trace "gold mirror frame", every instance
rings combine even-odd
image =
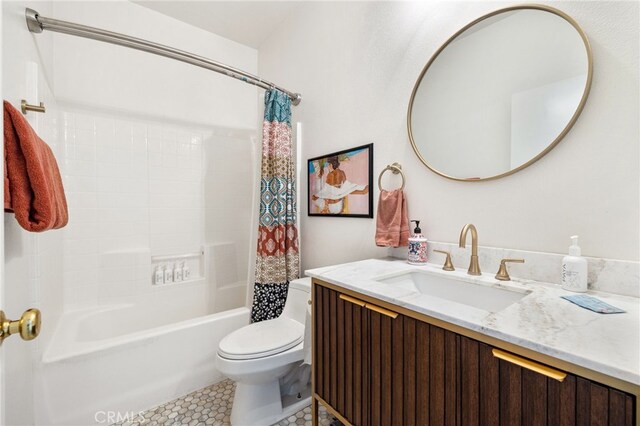
[[[459,30],[448,39],[433,55],[422,70],[414,86],[409,103],[407,115],[407,129],[412,148],[422,163],[430,170],[439,175],[452,180],[467,182],[476,182],[493,180],[513,174],[533,164],[554,148],[572,128],[580,115],[586,103],[591,87],[593,72],[593,62],[591,46],[585,32],[575,20],[565,13],[557,9],[545,5],[529,4],[524,4],[495,10],[474,20]],[[463,32],[480,22],[496,15],[507,12],[525,9],[540,10],[555,14],[562,18],[574,27],[579,34],[584,44],[586,50],[588,63],[588,73],[584,91],[580,102],[568,123],[558,135],[543,151],[525,163],[504,173],[490,177],[474,179],[454,177],[441,172],[429,165],[418,149],[412,133],[411,118],[415,96],[422,80],[431,65],[445,48]]]

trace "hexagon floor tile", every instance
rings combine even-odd
[[[138,417],[132,421],[115,424],[121,426],[177,426],[187,425],[191,426],[200,425],[230,426],[230,416],[235,388],[235,383],[229,379],[218,383],[179,398],[152,409],[145,411],[142,418]],[[275,424],[274,426],[291,426],[298,425],[311,426],[311,407],[309,406],[291,416]],[[339,424],[320,406],[319,425],[324,426],[329,426],[333,424]]]

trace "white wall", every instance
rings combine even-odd
[[[33,424],[34,393],[33,388],[34,375],[38,374],[32,361],[39,360],[44,349],[51,338],[62,311],[63,284],[62,255],[62,231],[57,230],[36,234],[25,231],[17,223],[13,214],[4,213],[5,273],[3,308],[10,319],[17,319],[26,308],[34,307],[42,310],[42,334],[33,342],[24,342],[15,336],[4,342],[2,348],[5,358],[5,386],[2,392],[5,405],[4,422],[12,425]],[[26,29],[24,15],[25,7],[37,8],[44,13],[51,13],[51,2],[2,1],[2,86],[3,98],[11,102],[13,106],[19,108],[21,98],[27,98],[30,103],[45,102],[47,114],[28,113],[27,117],[31,125],[53,150],[57,156],[62,151],[57,136],[57,104],[52,92],[52,36],[33,37]],[[27,68],[37,66],[36,79],[27,78]]]
[[[375,179],[384,165],[397,161],[401,163],[407,178],[406,190],[411,218],[420,219],[423,232],[433,241],[456,242],[463,224],[472,222],[478,227],[480,245],[559,253],[566,252],[570,235],[579,234],[584,255],[631,260],[639,260],[639,192],[640,177],[638,136],[639,126],[638,4],[631,2],[564,2],[550,4],[566,12],[579,22],[592,42],[594,61],[594,78],[590,96],[583,112],[573,129],[557,147],[541,160],[519,173],[495,181],[468,183],[447,180],[431,172],[419,162],[409,143],[406,128],[406,109],[415,80],[428,59],[450,35],[477,17],[511,3],[483,2],[355,2],[307,4],[283,24],[259,50],[259,71],[284,86],[303,94],[301,106],[294,107],[293,120],[302,122],[306,128],[302,160],[371,141],[375,143]],[[362,219],[307,217],[305,200],[300,207],[304,267],[308,268],[371,257],[384,256],[388,251],[374,246],[375,221]],[[302,199],[306,200],[306,183],[302,180]]]
[[[62,102],[145,114],[172,119],[217,126],[254,129],[257,121],[257,91],[255,87],[208,70],[144,52],[63,34],[55,34],[55,96]],[[193,53],[254,73],[257,69],[257,54],[256,50],[176,20],[139,5],[125,1],[55,1],[53,13],[55,18],[126,34]]]

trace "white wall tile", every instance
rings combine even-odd
[[[74,148],[75,150],[75,158],[80,161],[91,162],[95,162],[96,156],[97,151],[95,146],[90,144],[75,144]]]
[[[98,209],[90,208],[74,208],[73,215],[72,219],[74,224],[83,223],[91,223],[94,227],[98,220]]]
[[[64,256],[64,260],[63,263],[65,272],[73,271],[94,270],[100,266],[98,254],[96,252],[91,254],[80,254]]]
[[[93,127],[89,128],[82,128],[78,126],[75,129],[75,137],[74,141],[79,145],[96,145],[96,140],[95,131]]]
[[[73,240],[68,238],[64,238],[63,248],[65,256],[73,256],[81,254],[98,254],[98,240],[96,236],[96,238],[78,239]]]
[[[77,129],[89,130],[93,132],[95,131],[95,118],[88,114],[77,113],[73,113],[69,112],[69,116],[74,116],[75,118],[74,123]]]
[[[253,170],[240,166],[253,156],[251,138],[222,136],[220,131],[207,130],[206,143],[200,129],[91,112],[63,111],[61,117],[65,165],[64,176],[72,221],[64,231],[65,306],[69,308],[116,301],[163,290],[151,285],[152,268],[151,255],[176,255],[198,251],[207,243],[231,242],[229,247],[236,247],[230,258],[220,262],[229,264],[222,274],[224,283],[247,277],[248,249],[254,245],[248,242],[251,216],[245,212],[251,209],[253,193]],[[189,262],[194,275],[202,275],[200,261],[192,258]],[[199,291],[213,291],[205,285]]]
[[[65,289],[69,288],[73,288],[91,286],[96,286],[98,283],[98,268],[93,269],[77,270],[68,270],[64,271],[64,283]],[[65,297],[65,308],[67,300]]]
[[[98,198],[97,193],[89,192],[79,192],[75,193],[70,191],[66,191],[66,196],[69,212],[70,221],[72,220],[75,209],[82,208],[98,208]],[[69,180],[73,180],[74,176],[67,175],[62,179]]]

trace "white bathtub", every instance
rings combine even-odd
[[[137,413],[221,380],[223,376],[215,369],[215,354],[220,340],[227,334],[249,323],[249,310],[245,307],[185,320],[170,316],[169,309],[161,310],[138,309],[133,305],[115,305],[92,310],[66,313],[61,320],[36,374],[37,386],[35,393],[36,425],[76,425],[109,424],[116,418],[120,420],[131,419]]]

